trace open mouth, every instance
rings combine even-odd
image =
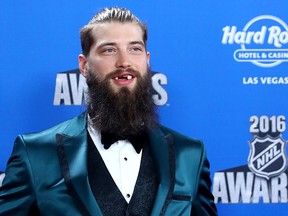
[[[137,77],[137,75],[135,73],[129,72],[126,71],[126,72],[119,73],[112,77],[112,79],[117,86],[122,86],[120,87],[128,86],[133,83],[133,82]]]
[[[124,73],[119,74],[113,77],[112,79],[113,79],[117,81],[120,80],[118,81],[124,80],[122,81],[127,80],[131,80],[137,76],[133,73],[128,72],[124,72]]]
[[[125,75],[123,76],[117,76],[113,79],[117,80],[121,79],[126,80],[130,80],[134,78],[132,75]]]

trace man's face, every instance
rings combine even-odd
[[[79,64],[79,68],[81,72],[85,77],[89,77],[89,73],[94,73],[92,74],[102,81],[108,78],[110,87],[115,93],[124,87],[128,88],[130,91],[134,91],[136,84],[137,86],[138,76],[142,76],[148,72],[150,54],[146,50],[144,42],[142,37],[143,33],[140,27],[135,23],[124,23],[112,22],[110,23],[99,24],[92,31],[95,41],[91,48],[88,56],[80,55],[78,56]],[[134,71],[138,71],[140,73],[135,73]]]

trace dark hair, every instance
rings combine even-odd
[[[86,56],[88,56],[91,47],[94,42],[94,38],[91,32],[92,32],[93,28],[98,24],[113,22],[126,23],[128,22],[133,23],[133,22],[138,24],[142,30],[143,32],[143,41],[146,47],[147,38],[148,38],[147,30],[147,26],[143,23],[133,14],[127,9],[125,8],[113,7],[111,8],[105,8],[103,9],[99,12],[90,20],[88,24],[83,27],[80,32],[81,45],[82,49],[82,53]]]

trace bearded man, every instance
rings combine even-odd
[[[114,7],[104,9],[94,16],[88,24],[81,29],[81,37],[82,53],[78,58],[80,71],[87,81],[88,91],[87,111],[81,115],[42,132],[17,137],[13,151],[8,163],[3,184],[0,190],[0,215],[88,215],[95,216],[102,215],[106,216],[119,215],[166,215],[170,216],[183,215],[217,215],[216,209],[210,189],[211,185],[209,165],[202,142],[182,135],[159,124],[152,97],[151,76],[149,64],[150,54],[146,49],[147,33],[146,26],[128,10],[123,8]]]

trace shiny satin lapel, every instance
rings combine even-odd
[[[70,123],[62,134],[57,134],[57,139],[58,153],[65,181],[68,188],[76,200],[76,202],[80,204],[83,215],[102,215],[101,211],[94,197],[90,187],[87,172],[87,141],[86,118],[84,114]]]
[[[153,154],[159,171],[160,178],[160,182],[158,190],[153,209],[151,215],[155,216],[164,215],[170,200],[172,196],[173,191],[175,182],[175,159],[174,155],[173,142],[172,138],[170,134],[165,135],[160,128],[156,128],[149,132],[149,137]]]

